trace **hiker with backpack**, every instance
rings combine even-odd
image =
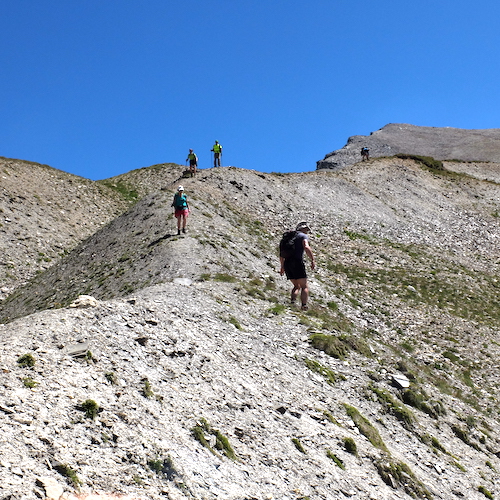
[[[214,145],[212,149],[211,150],[214,154],[214,167],[219,166],[220,168],[221,164],[222,146],[221,146],[217,140],[216,140]]]
[[[292,282],[293,286],[291,293],[291,304],[295,304],[300,290],[301,308],[304,312],[308,310],[308,303],[309,293],[306,270],[303,256],[305,252],[311,261],[311,269],[314,270],[315,266],[315,262],[313,254],[308,241],[308,236],[310,229],[306,222],[301,222],[297,226],[295,231],[289,231],[284,234],[280,244],[280,261],[281,265],[280,272],[281,275],[286,274],[286,277]]]
[[[183,186],[179,186],[175,195],[171,206],[174,207],[174,215],[177,219],[177,235],[181,235],[181,226],[182,228],[182,232],[185,233],[186,229],[187,218],[189,213],[189,207],[187,197],[184,193],[184,189]]]
[[[189,152],[186,162],[189,160],[189,168],[191,176],[191,177],[195,176],[197,168],[198,159],[196,154],[193,151],[193,149],[190,149]]]
[[[369,160],[369,148],[367,147],[363,147],[361,150],[362,161]]]

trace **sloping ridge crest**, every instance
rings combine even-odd
[[[408,154],[432,157],[439,160],[457,160],[469,162],[475,161],[482,162],[500,162],[500,129],[464,129],[448,127],[437,127],[419,126],[408,124],[393,123],[385,126],[367,136],[359,135],[349,137],[347,144],[340,149],[327,154],[324,159],[317,162],[317,169],[338,169],[356,163],[361,160],[360,151],[362,147],[369,147],[371,158],[403,154]]]

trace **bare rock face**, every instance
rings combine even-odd
[[[358,135],[350,137],[346,145],[342,148],[326,155],[324,159],[317,162],[317,169],[339,169],[361,161],[361,148],[368,147],[372,158],[405,154],[429,156],[439,160],[451,160],[489,162],[500,162],[500,129],[483,129],[471,130],[443,127],[426,127],[407,124],[389,124],[367,136]]]

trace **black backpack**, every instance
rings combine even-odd
[[[280,257],[287,259],[292,258],[295,254],[295,243],[298,235],[298,231],[288,231],[284,233],[279,245]]]

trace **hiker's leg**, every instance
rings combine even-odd
[[[300,291],[301,296],[301,300],[302,306],[303,306],[307,305],[309,294],[309,292],[307,278],[304,278],[297,280],[297,284],[300,288],[301,292]]]
[[[297,280],[291,279],[293,280],[289,280],[292,282],[293,286],[291,293],[291,303],[295,303],[296,300],[300,289],[300,287],[298,283],[299,280]]]

